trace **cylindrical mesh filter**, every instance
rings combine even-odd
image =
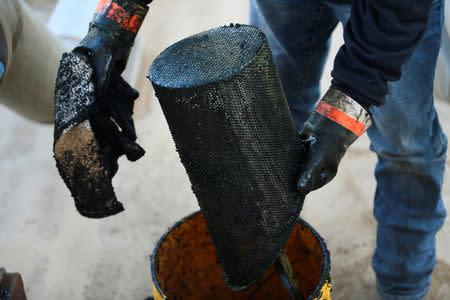
[[[149,75],[166,118],[182,162],[188,174],[219,257],[227,286],[234,291],[242,290],[254,284],[270,267],[287,241],[303,204],[303,198],[296,193],[295,186],[301,159],[300,143],[274,64],[270,49],[265,36],[259,29],[251,26],[236,25],[217,28],[192,36],[173,45],[160,54],[150,68]]]

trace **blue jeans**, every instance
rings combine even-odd
[[[377,279],[378,292],[384,300],[407,300],[423,299],[427,292],[431,281],[431,274],[436,261],[435,246],[435,235],[443,224],[446,214],[441,195],[446,156],[447,139],[441,128],[434,106],[433,92],[434,72],[440,44],[444,15],[444,0],[435,0],[432,9],[425,37],[403,68],[403,74],[400,80],[389,84],[390,92],[387,96],[385,105],[371,108],[375,124],[367,131],[371,141],[371,149],[379,156],[375,172],[377,187],[374,204],[374,215],[377,221],[377,246],[372,263]],[[294,120],[298,130],[302,128],[304,122],[313,110],[320,93],[319,82],[328,52],[331,33],[340,20],[344,25],[350,16],[350,5],[329,3],[323,0],[250,0],[250,23],[261,28],[267,35]]]

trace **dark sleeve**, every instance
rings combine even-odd
[[[401,67],[408,59],[424,35],[430,11],[432,0],[352,0],[351,16],[344,29],[344,37],[345,43],[340,49],[335,59],[332,74],[332,85],[357,101],[365,107],[372,105],[378,106],[384,103],[385,96],[388,92],[387,81],[397,81],[402,75]]]

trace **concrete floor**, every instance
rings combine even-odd
[[[125,204],[126,212],[104,220],[92,220],[79,217],[69,193],[58,175],[52,155],[52,127],[30,123],[0,105],[1,132],[0,147],[0,265],[22,274],[29,299],[143,299],[151,294],[150,255],[157,240],[175,221],[198,209],[186,174],[179,160],[166,123],[149,83],[145,80],[145,71],[156,55],[168,46],[182,38],[205,29],[233,22],[247,23],[247,1],[167,0],[153,2],[142,34],[149,45],[142,63],[142,79],[138,85],[142,95],[136,111],[136,123],[140,143],[147,151],[146,156],[134,164],[121,158],[119,171],[113,181],[119,199]],[[373,172],[377,157],[368,150],[369,142],[365,135],[352,147],[341,164],[338,176],[332,183],[308,196],[302,215],[326,240],[332,257],[333,299],[377,299],[374,274],[369,266],[375,243],[375,221],[372,215],[372,200],[375,188]],[[433,277],[433,283],[427,299],[448,299],[450,294],[450,224],[448,220],[437,237],[438,262]],[[28,0],[43,18],[47,18],[55,0]],[[437,108],[445,131],[450,134],[450,105],[438,101]],[[443,196],[448,207],[450,199],[450,189],[447,170]],[[340,43],[341,29],[336,30],[331,57]],[[325,76],[323,80],[326,88],[331,77]],[[328,62],[326,75],[332,66]]]

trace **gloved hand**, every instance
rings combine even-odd
[[[93,218],[101,218],[116,214],[124,210],[122,204],[117,201],[111,181],[118,169],[117,159],[124,153],[130,161],[135,161],[144,155],[145,151],[136,143],[136,133],[132,117],[134,101],[139,95],[120,75],[125,68],[134,40],[148,10],[147,5],[152,0],[100,0],[88,33],[79,45],[70,53],[64,54],[59,67],[55,90],[55,110],[54,155],[59,172],[74,198],[76,207],[81,215]]]
[[[297,187],[300,194],[305,195],[314,190],[323,186],[332,180],[335,176],[338,170],[338,166],[348,147],[371,126],[371,121],[370,116],[366,110],[354,100],[336,89],[331,87],[319,103],[313,113],[305,123],[300,135],[304,151],[305,161],[301,167]]]

